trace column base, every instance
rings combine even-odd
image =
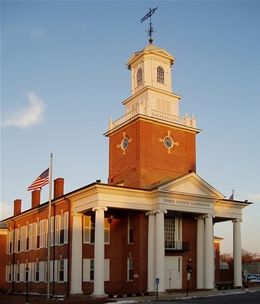
[[[103,293],[92,293],[90,296],[94,298],[106,298],[109,296],[107,294]]]
[[[83,293],[82,289],[81,291],[70,291],[71,296],[72,295],[75,295],[80,294],[78,295],[83,294]]]

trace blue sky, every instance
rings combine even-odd
[[[147,13],[150,7],[158,7],[152,19],[155,30],[154,44],[165,49],[175,57],[176,63],[172,69],[172,91],[183,96],[179,105],[179,115],[194,114],[201,133],[197,135],[197,174],[222,193],[228,198],[234,189],[236,199],[253,201],[253,205],[244,209],[244,220],[241,226],[243,249],[260,254],[260,85],[260,1],[1,1],[1,210],[0,219],[12,215],[14,199],[22,199],[22,210],[30,209],[31,193],[26,190],[34,179],[49,166],[49,154],[53,153],[53,178],[65,177],[65,192],[69,192],[100,179],[107,183],[108,171],[108,139],[104,137],[110,117],[116,119],[124,114],[124,106],[120,103],[130,96],[131,84],[130,72],[125,65],[133,53],[142,49],[148,44],[147,30],[148,22],[140,23],[140,19]],[[215,235],[223,237],[221,252],[232,253],[232,223],[215,224]],[[42,189],[42,202],[48,201],[48,186]]]

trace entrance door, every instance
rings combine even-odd
[[[181,268],[181,257],[177,257],[167,256],[165,258],[165,289],[181,289],[182,287],[182,282],[181,277],[182,279]]]

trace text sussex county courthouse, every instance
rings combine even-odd
[[[242,209],[251,203],[227,199],[217,190],[196,174],[196,136],[201,130],[197,129],[194,116],[179,117],[178,103],[182,96],[172,93],[171,80],[171,70],[175,58],[165,50],[154,45],[152,41],[140,51],[134,53],[126,64],[131,73],[131,96],[121,103],[125,106],[125,114],[114,121],[110,120],[107,131],[104,135],[109,138],[109,175],[107,184],[98,181],[68,193],[64,193],[64,178],[59,178],[54,181],[54,194],[51,210],[51,249],[50,292],[54,295],[84,294],[101,297],[108,295],[139,294],[156,291],[156,277],[159,292],[170,290],[187,289],[187,272],[192,271],[189,285],[190,289],[213,289],[215,281],[215,270],[219,267],[215,252],[213,227],[215,223],[233,221],[234,287],[241,287],[241,233]],[[32,208],[21,213],[21,199],[14,200],[14,215],[1,223],[0,234],[1,248],[0,289],[21,292],[25,290],[25,269],[29,267],[29,290],[46,294],[47,282],[47,242],[48,202],[40,204],[40,190],[34,190],[32,194]]]

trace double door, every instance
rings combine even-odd
[[[181,266],[182,262],[182,258],[180,257],[165,256],[165,289],[181,289],[182,287],[182,275],[181,271],[182,267]]]

